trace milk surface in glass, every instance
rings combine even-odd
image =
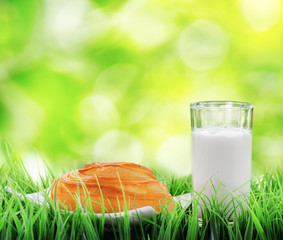
[[[252,137],[251,130],[243,128],[225,127],[206,127],[194,129],[192,133],[193,180],[193,185],[196,192],[205,194],[211,201],[215,195],[215,191],[217,191],[217,196],[220,200],[224,199],[224,205],[230,202],[233,195],[238,197],[241,199],[247,199],[247,196],[250,190],[251,166]],[[234,194],[230,194],[232,190]]]

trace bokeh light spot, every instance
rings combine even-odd
[[[246,76],[246,84],[250,87],[254,89],[253,94],[252,92],[251,96],[258,97],[258,95],[262,96],[264,95],[268,97],[269,98],[277,96],[279,97],[283,95],[282,94],[281,92],[276,91],[278,88],[281,89],[283,88],[283,84],[281,76],[273,72],[265,71],[255,71],[257,72],[252,72]],[[266,102],[266,98],[264,101]]]
[[[229,45],[228,38],[226,34],[220,26],[213,22],[205,20],[197,20],[186,28],[182,33],[180,37],[178,47],[180,55],[185,64],[192,68],[196,70],[207,70],[212,69],[218,66],[222,63],[226,56],[228,52]]]
[[[150,12],[146,5],[145,1],[135,0],[137,1],[129,1],[125,6],[122,11],[119,15],[119,19],[121,23],[122,27],[130,36],[133,39],[140,44],[146,46],[154,46],[159,44],[165,41],[169,37],[171,28],[164,18],[163,18],[157,8],[155,12]]]
[[[191,172],[190,142],[189,135],[187,134],[181,134],[183,135],[179,135],[171,137],[164,142],[160,148],[157,155],[157,163],[164,168],[170,170],[168,171],[173,172],[178,175],[183,176],[189,175]]]
[[[80,111],[82,127],[87,131],[94,131],[103,129],[116,126],[119,124],[119,114],[116,109],[113,103],[108,97],[101,95],[90,95],[92,96],[88,96],[81,101],[80,106]]]
[[[270,29],[279,20],[282,10],[282,4],[280,0],[241,0],[241,6],[243,14],[250,26],[259,31],[264,31]]]
[[[137,123],[143,119],[148,112],[149,112],[152,105],[151,101],[147,99],[142,99],[131,106],[131,110],[128,115],[127,118],[127,123],[129,124],[133,124]]]
[[[20,88],[12,84],[3,85],[0,91],[1,96],[5,105],[9,111],[12,120],[10,126],[8,137],[16,144],[22,145],[26,143],[34,141],[39,134],[41,130],[44,123],[45,117],[45,112],[42,106],[35,101],[30,96],[25,94]],[[13,97],[9,96],[12,91],[13,93]]]
[[[143,159],[143,148],[142,144],[139,139],[132,134],[127,132],[116,129],[108,131],[101,136],[97,141],[94,148],[94,156],[97,161],[124,161],[128,162],[141,163]]]
[[[106,69],[100,74],[95,83],[94,88],[94,93],[100,95],[105,95],[115,102],[116,101],[122,96],[136,76],[138,70],[136,66],[131,64],[116,64]]]
[[[271,137],[266,136],[259,138],[260,141],[258,142],[260,154],[265,157],[269,161],[266,161],[262,164],[266,167],[271,169],[282,168],[283,166],[282,156],[283,152],[282,146],[283,142],[283,138],[281,136],[279,137]]]
[[[87,46],[86,43],[90,42],[94,42],[104,36],[112,27],[112,19],[100,9],[94,9],[92,4],[87,0],[50,0],[46,2],[46,7],[44,19],[44,38],[49,47],[54,48],[58,47],[69,52],[75,52]]]
[[[151,151],[152,154],[156,154],[156,151],[165,140],[170,136],[168,132],[164,129],[157,126],[153,126],[151,127],[147,127],[143,129],[142,133],[142,137],[143,141],[146,145],[146,149],[150,151]],[[147,158],[146,160],[148,160]]]
[[[84,24],[86,23],[85,18],[86,14],[88,10],[88,5],[87,1],[83,0],[69,0],[71,1],[63,0],[52,0],[46,1],[47,7],[46,6],[45,26],[45,32],[47,36],[52,38],[52,42],[51,46],[54,46],[54,43],[61,48],[68,50],[72,49],[81,42],[85,40],[86,32],[82,30],[85,29]]]
[[[35,182],[39,182],[42,176],[43,180],[44,179],[46,175],[45,168],[45,166],[41,157],[38,153],[34,152],[28,152],[24,154],[23,153],[22,158],[23,162],[25,167],[27,171],[31,177]]]

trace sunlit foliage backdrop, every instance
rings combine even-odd
[[[179,175],[191,174],[189,102],[203,100],[235,100],[251,102],[255,105],[253,140],[253,173],[258,174],[267,169],[283,167],[283,31],[282,2],[278,0],[243,0],[239,1],[207,0],[120,0],[95,1],[85,0],[0,0],[0,138],[8,139],[21,155],[31,172],[41,165],[41,158],[48,160],[52,166],[68,168],[88,162],[102,160],[131,161],[168,170]]]

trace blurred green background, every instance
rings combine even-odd
[[[283,167],[283,31],[282,2],[278,0],[243,0],[239,1],[205,0],[124,0],[120,1],[114,0],[0,0],[0,137],[8,140],[21,155],[28,169],[36,175],[42,167],[41,159],[45,159],[55,169],[80,166],[87,162],[103,160],[130,161],[168,170],[179,175],[191,174],[189,102],[205,100],[234,100],[250,102],[255,105],[253,140],[253,174],[259,174],[266,170]]]

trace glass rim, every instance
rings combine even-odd
[[[193,109],[253,109],[254,107],[254,105],[250,103],[246,102],[234,101],[198,101],[200,102],[196,102],[190,103],[190,108]]]

